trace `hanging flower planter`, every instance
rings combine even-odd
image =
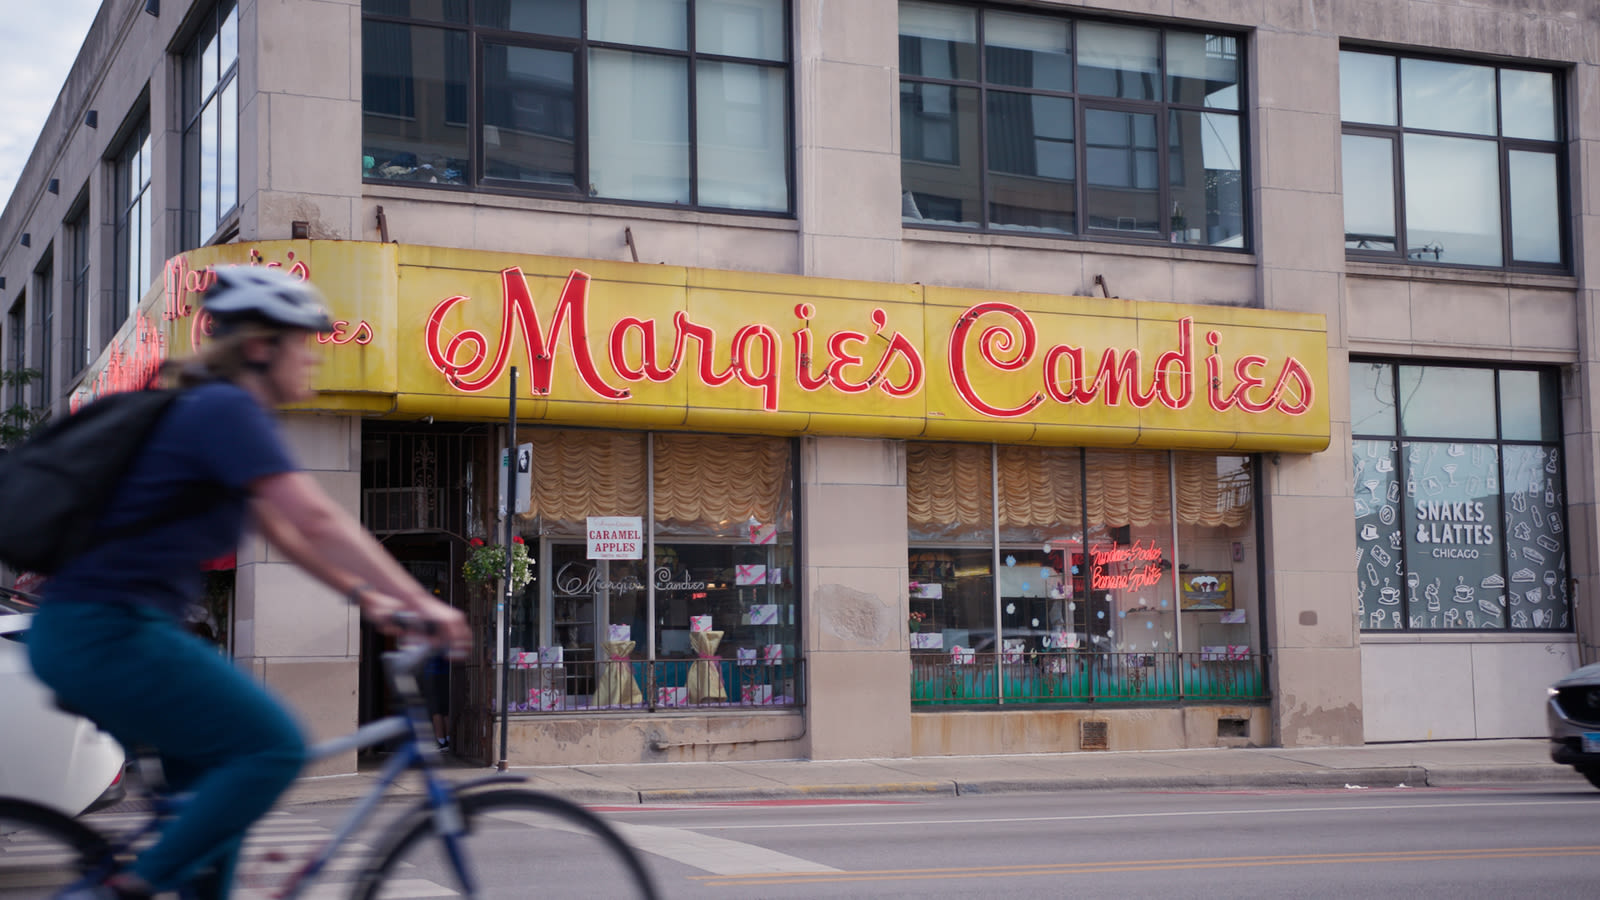
[[[503,544],[486,544],[482,539],[474,538],[469,543],[470,549],[462,570],[463,576],[469,584],[478,585],[492,584],[504,576],[506,567],[506,550]],[[514,536],[511,545],[511,568],[512,590],[517,593],[531,583],[533,562],[530,557],[524,539],[520,536]]]

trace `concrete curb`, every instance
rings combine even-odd
[[[1492,782],[1527,783],[1585,783],[1585,779],[1569,766],[1553,765],[1541,766],[1502,767],[1484,766],[1438,766],[1429,768],[1427,785],[1435,787],[1476,785]]]
[[[782,785],[753,787],[715,788],[649,789],[638,792],[639,803],[681,802],[692,801],[707,802],[788,799],[848,799],[919,796],[958,796],[957,783],[952,781],[928,781],[924,782],[898,782],[866,784]]]
[[[1256,771],[1245,774],[1196,772],[1165,775],[1127,775],[936,780],[896,782],[628,789],[617,787],[585,787],[539,784],[536,778],[523,781],[506,780],[508,785],[525,787],[593,806],[633,806],[645,804],[702,803],[828,799],[898,799],[1111,790],[1265,790],[1289,788],[1318,788],[1322,789],[1467,786],[1495,783],[1528,784],[1546,783],[1583,784],[1583,778],[1566,766],[1526,765],[1379,766]],[[284,807],[313,806],[344,802],[360,797],[370,785],[353,782],[344,791],[330,784],[316,796],[285,800]],[[412,802],[419,798],[415,792],[395,792],[386,802]]]
[[[1213,773],[1171,775],[1084,777],[1018,780],[979,780],[958,782],[958,794],[965,795],[1131,789],[1138,790],[1206,790],[1227,789],[1244,790],[1295,787],[1341,788],[1351,785],[1366,787],[1392,787],[1402,784],[1421,787],[1426,783],[1426,770],[1419,767],[1374,767],[1365,768],[1259,772],[1245,775]]]

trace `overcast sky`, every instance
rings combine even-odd
[[[0,197],[8,202],[16,180],[29,157],[102,0],[4,0],[4,25],[0,29]]]

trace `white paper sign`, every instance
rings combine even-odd
[[[587,559],[600,559],[630,560],[643,558],[644,537],[641,517],[592,517],[587,517]]]
[[[517,468],[516,479],[513,491],[516,514],[527,514],[531,509],[531,468],[533,449],[532,442],[517,445]],[[507,514],[505,504],[507,459],[506,450],[502,448],[500,452],[497,504],[498,512],[502,518]]]

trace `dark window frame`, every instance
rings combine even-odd
[[[1505,65],[1485,59],[1423,53],[1402,52],[1346,43],[1339,51],[1389,57],[1394,66],[1395,126],[1341,120],[1341,139],[1346,135],[1389,138],[1392,148],[1395,237],[1393,250],[1346,247],[1346,259],[1481,270],[1557,274],[1571,274],[1573,262],[1572,237],[1570,232],[1571,188],[1567,148],[1571,126],[1567,112],[1567,80],[1565,70],[1527,65]],[[1430,250],[1408,246],[1403,138],[1409,134],[1496,142],[1502,264],[1496,265],[1451,262],[1424,257]],[[1403,59],[1485,66],[1494,70],[1495,134],[1487,135],[1404,126]],[[1557,263],[1518,261],[1514,256],[1510,187],[1509,152],[1517,150],[1554,154],[1557,178],[1557,226],[1561,261]],[[1504,71],[1534,72],[1552,75],[1556,133],[1554,140],[1544,141],[1503,135],[1502,75]]]
[[[21,376],[28,368],[27,318],[26,314],[28,297],[26,292],[20,292],[8,312],[7,326],[10,330],[10,357],[8,369],[14,377],[10,387],[9,406],[26,406],[27,400]]]
[[[55,384],[54,377],[55,357],[53,336],[55,321],[54,246],[47,248],[41,260],[34,270],[34,285],[31,299],[37,308],[37,356],[39,376],[34,385],[35,407],[48,410],[54,401]]]
[[[696,0],[687,0],[687,51],[593,40],[588,37],[588,3],[580,2],[580,25],[578,37],[503,30],[476,24],[477,0],[461,0],[465,9],[464,23],[368,12],[363,3],[362,20],[464,33],[468,39],[467,78],[468,172],[465,184],[413,182],[363,175],[364,185],[396,185],[446,191],[537,197],[666,209],[688,209],[742,216],[793,218],[797,215],[796,124],[793,0],[783,0],[784,56],[780,61],[700,52],[696,47]],[[687,68],[687,99],[689,203],[678,203],[595,196],[590,190],[589,164],[590,106],[588,101],[589,55],[591,48],[685,59]],[[697,70],[699,62],[719,62],[782,70],[784,74],[785,182],[787,205],[783,211],[700,205]],[[483,113],[485,44],[569,52],[574,55],[575,187],[539,186],[484,176]]]
[[[67,284],[70,294],[70,309],[71,317],[66,345],[67,365],[66,376],[70,379],[82,371],[88,364],[93,350],[90,340],[90,309],[88,285],[91,262],[91,230],[88,198],[86,190],[76,201],[65,222],[68,239]]]
[[[180,59],[180,80],[182,92],[181,151],[182,189],[181,244],[184,249],[224,242],[236,231],[239,208],[239,148],[238,105],[239,101],[240,19],[237,0],[218,0],[213,6],[199,17],[199,23],[191,34]],[[217,172],[212,173],[219,187],[211,215],[214,221],[211,233],[201,234],[202,203],[200,142],[204,139],[205,115],[222,102],[222,96],[231,86],[234,98],[233,135],[233,154],[231,160],[223,158],[218,134]],[[226,65],[220,65],[215,82],[202,97],[200,67],[204,62],[204,53],[210,42],[217,42],[220,63],[220,34],[229,14],[234,14],[235,54]],[[234,197],[231,205],[223,207],[220,189],[223,167],[231,165],[233,172]]]
[[[1406,484],[1409,464],[1404,448],[1406,444],[1440,444],[1463,443],[1493,444],[1496,449],[1499,505],[1495,524],[1501,531],[1499,543],[1499,574],[1510,586],[1511,561],[1509,555],[1510,543],[1504,529],[1505,487],[1505,448],[1514,446],[1552,448],[1561,453],[1561,462],[1556,473],[1567,507],[1571,502],[1568,493],[1567,464],[1564,441],[1565,429],[1561,402],[1554,405],[1556,440],[1505,439],[1500,373],[1507,372],[1552,373],[1555,367],[1548,366],[1440,359],[1419,360],[1389,357],[1357,357],[1350,359],[1350,365],[1386,365],[1390,371],[1392,429],[1390,433],[1352,432],[1351,441],[1392,441],[1400,448],[1396,453],[1395,478],[1400,485]],[[1492,438],[1439,437],[1406,435],[1401,418],[1399,369],[1405,366],[1483,369],[1493,373],[1495,434]],[[1360,625],[1361,634],[1411,634],[1486,635],[1541,633],[1575,633],[1577,604],[1572,594],[1572,567],[1571,528],[1562,529],[1562,551],[1567,561],[1569,624],[1565,627],[1513,628],[1508,610],[1504,625],[1497,628],[1418,628],[1411,625],[1409,615],[1402,616],[1401,628],[1370,629],[1364,619]],[[1408,538],[1396,553],[1404,571],[1410,571],[1407,564]],[[1397,515],[1404,534],[1412,523],[1405,519],[1403,494]]]
[[[1176,243],[1187,249],[1246,254],[1254,252],[1254,218],[1250,199],[1253,188],[1250,121],[1245,101],[1251,87],[1245,32],[1224,28],[1170,27],[1160,23],[1086,15],[1055,15],[1054,10],[976,2],[936,0],[941,5],[977,11],[975,78],[951,79],[899,73],[899,84],[940,84],[977,90],[978,200],[979,223],[976,227],[936,221],[902,221],[903,228],[966,234],[978,233],[1073,241],[1152,245],[1173,245],[1167,226],[1145,235],[1089,225],[1086,111],[1090,109],[1149,114],[1156,118],[1157,212],[1158,225],[1173,208],[1169,122],[1174,111],[1232,115],[1239,123],[1240,246]],[[1052,210],[1071,214],[1075,230],[1068,232],[1034,231],[994,225],[989,222],[992,201],[987,97],[991,91],[1068,99],[1073,105],[1074,204],[1070,210]],[[1055,18],[1068,24],[1070,31],[1072,90],[1066,91],[990,82],[983,14],[990,11]],[[1143,100],[1082,91],[1078,26],[1083,23],[1145,28],[1158,32],[1159,67],[1155,77],[1161,99]],[[1209,38],[1231,38],[1235,43],[1238,71],[1238,105],[1231,109],[1168,100],[1171,74],[1168,67],[1167,36],[1174,33],[1203,35]]]
[[[134,117],[110,158],[113,171],[111,180],[114,245],[113,264],[114,285],[106,322],[107,334],[113,334],[132,314],[143,294],[135,296],[129,282],[135,267],[146,268],[150,266],[153,229],[147,232],[139,228],[141,207],[151,202],[151,177],[148,171],[139,171],[140,182],[137,192],[133,191],[131,174],[142,149],[151,139],[149,115],[147,109]],[[140,238],[137,248],[131,243],[135,237]],[[150,279],[145,277],[142,282],[147,287]],[[130,192],[136,195],[129,200]]]

